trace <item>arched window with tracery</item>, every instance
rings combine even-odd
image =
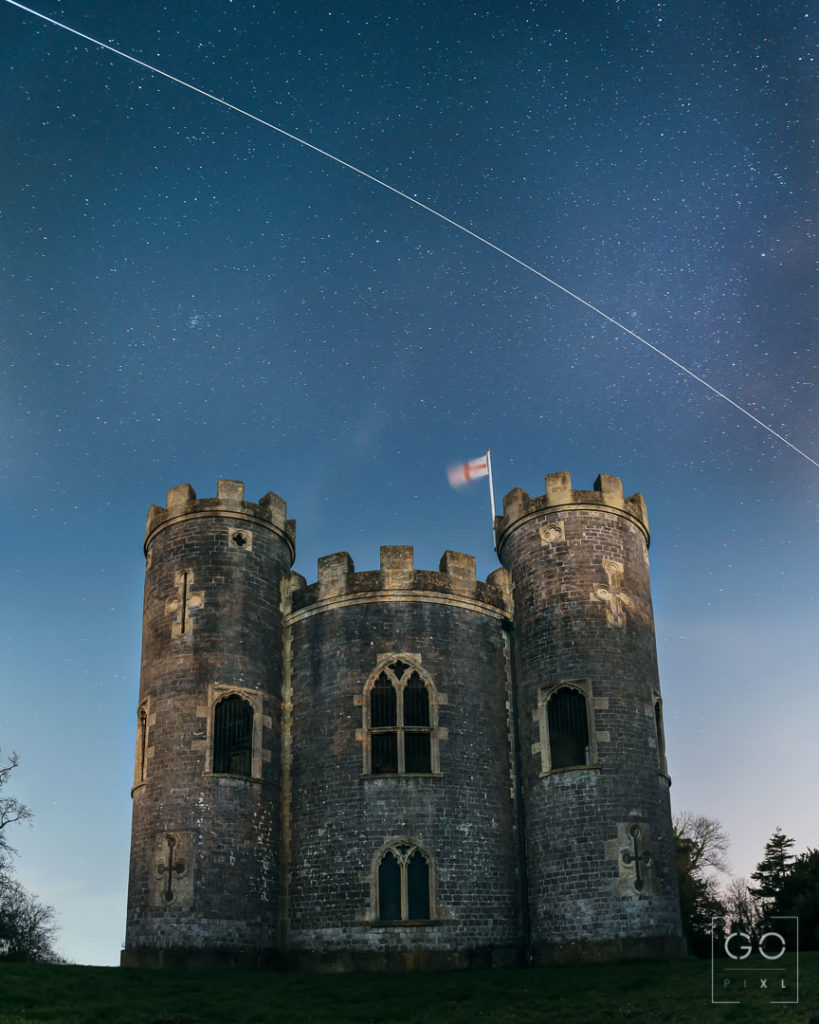
[[[405,921],[423,921],[432,919],[432,894],[430,861],[429,856],[411,841],[398,841],[381,852],[376,871],[377,893],[376,897],[377,919],[382,922]]]
[[[546,710],[548,737],[549,768],[553,770],[571,767],[590,765],[590,753],[587,702],[586,697],[580,690],[566,685],[555,690],[549,695]]]
[[[213,772],[251,777],[253,734],[253,706],[237,694],[232,694],[220,700],[215,706],[213,722]]]
[[[435,731],[433,727],[434,689],[430,680],[424,676],[418,668],[407,661],[397,659],[381,667],[365,695],[365,722],[369,740],[369,760],[368,771],[372,774],[429,774],[433,772]]]

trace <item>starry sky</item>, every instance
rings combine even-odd
[[[817,467],[633,338],[519,265],[395,194],[289,138],[0,0],[0,497],[3,555],[0,747],[21,754],[13,791],[36,812],[32,829],[15,833],[19,878],[58,911],[61,953],[77,963],[117,963],[124,930],[140,645],[144,515],[173,486],[189,481],[201,497],[215,496],[218,477],[244,480],[250,501],[273,489],[299,523],[296,569],[313,581],[317,556],[347,549],[359,570],[377,568],[379,544],[414,544],[416,566],[435,569],[445,548],[476,554],[481,579],[495,568],[485,480],[459,492],[447,486],[446,466],[492,449],[497,500],[515,485],[542,495],[544,473],[570,470],[575,488],[589,488],[600,471],[623,478],[626,494],[644,493],[652,531],[652,578],[674,808],[719,817],[730,835],[732,872],[749,875],[776,825],[797,840],[796,851],[818,845],[816,584]],[[808,2],[583,0],[294,3],[43,0],[37,10],[203,89],[364,170],[483,236],[581,296],[692,370],[815,459],[819,357],[815,337],[815,9]]]

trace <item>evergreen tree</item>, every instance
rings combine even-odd
[[[775,907],[777,898],[789,871],[789,865],[794,859],[793,855],[789,852],[795,841],[784,834],[778,825],[775,831],[765,847],[765,855],[750,878],[758,883],[756,887],[751,887],[749,891],[759,899],[765,901],[768,909]]]
[[[799,943],[802,950],[819,950],[819,850],[809,850],[798,856],[789,869],[776,896],[775,913],[779,915],[797,917],[799,921]]]

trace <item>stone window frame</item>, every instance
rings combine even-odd
[[[367,923],[379,927],[416,927],[436,923],[438,919],[437,900],[437,871],[435,861],[429,850],[417,837],[406,835],[389,836],[376,853],[372,860],[369,875],[371,897]],[[402,918],[398,920],[381,920],[380,915],[379,867],[389,852],[398,860],[401,872],[401,900]],[[420,853],[426,863],[428,872],[429,908],[429,919],[409,919],[408,914],[409,896],[407,874],[408,863],[416,851]],[[406,848],[405,853],[400,852],[402,847]]]
[[[271,761],[271,751],[262,747],[263,728],[272,728],[272,719],[264,713],[264,695],[258,690],[226,684],[212,683],[208,685],[207,707],[197,709],[197,717],[206,717],[206,735],[204,741],[196,741],[191,745],[195,749],[204,749],[205,759],[203,775],[218,778],[242,779],[248,781],[262,781],[262,767],[264,763]],[[250,776],[213,771],[215,730],[214,726],[216,705],[231,695],[236,695],[250,704],[253,711],[251,766]]]
[[[447,703],[447,696],[439,691],[429,673],[422,668],[420,655],[401,652],[390,652],[380,657],[375,667],[368,677],[361,694],[356,696],[355,701],[362,709],[362,729],[356,731],[356,738],[362,742],[362,777],[378,779],[441,777],[440,758],[440,742],[448,738],[448,731],[439,727],[439,708]],[[407,772],[402,770],[404,745],[404,725],[395,725],[398,736],[398,762],[399,770],[393,773],[373,773],[371,761],[372,749],[372,728],[370,722],[371,707],[370,694],[381,673],[397,660],[405,663],[408,667],[405,678],[415,671],[426,686],[429,700],[430,772]],[[403,716],[403,685],[396,694],[396,706],[399,716]]]
[[[538,689],[538,705],[532,716],[538,727],[539,740],[532,744],[532,754],[540,754],[541,762],[541,777],[565,772],[597,770],[597,735],[594,725],[594,714],[595,706],[593,685],[590,678],[562,678]],[[583,765],[574,765],[556,768],[552,768],[548,719],[548,704],[552,697],[561,689],[572,689],[578,692],[584,697],[587,723],[588,747],[588,762]]]
[[[134,770],[134,780],[131,792],[145,785],[147,781],[149,759],[154,750],[150,746],[150,731],[155,721],[150,712],[150,697],[146,698],[139,702],[137,712],[137,731]]]
[[[228,535],[228,545],[231,549],[246,552],[252,551],[253,547],[253,532],[245,527],[230,527]]]

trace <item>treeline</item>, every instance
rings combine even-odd
[[[691,951],[698,956],[711,957],[713,924],[714,951],[720,956],[724,951],[724,938],[731,933],[744,933],[756,941],[774,918],[797,918],[800,950],[819,950],[819,850],[810,848],[798,855],[793,854],[794,840],[777,827],[765,847],[763,856],[750,878],[728,878],[722,881],[711,872],[727,875],[727,853],[729,839],[719,821],[685,812],[674,817],[674,836],[683,930]],[[777,921],[777,931],[791,939],[796,939],[796,926],[791,922]]]

